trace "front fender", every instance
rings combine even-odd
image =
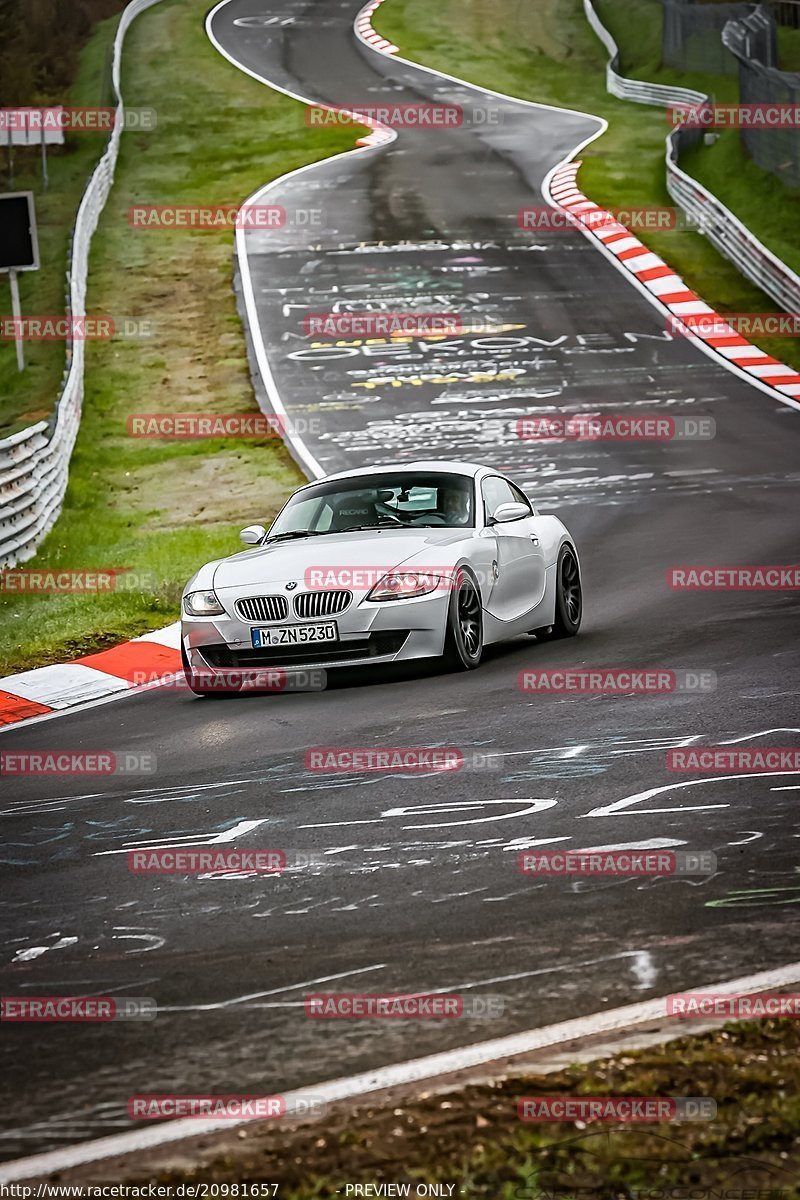
[[[461,540],[452,548],[457,552],[449,553],[445,547],[431,548],[421,551],[407,559],[397,570],[426,571],[453,576],[458,569],[465,568],[469,570],[477,582],[482,605],[485,609],[494,584],[493,564],[497,558],[496,538],[490,533],[481,531]]]
[[[214,582],[214,577],[216,569],[222,560],[218,560],[204,564],[190,579],[183,590],[182,597],[193,591],[198,591],[213,590]]]

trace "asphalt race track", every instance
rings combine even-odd
[[[230,0],[212,19],[213,36],[232,59],[288,91],[331,104],[432,100],[501,114],[446,130],[401,130],[394,142],[320,165],[270,189],[268,199],[291,212],[321,210],[321,225],[246,235],[261,338],[289,416],[307,419],[306,452],[325,470],[423,456],[476,458],[510,471],[544,510],[558,511],[574,533],[583,562],[586,614],[579,639],[540,645],[530,638],[489,651],[479,672],[449,676],[435,667],[337,678],[327,692],[205,701],[166,687],[4,733],[2,748],[149,751],[158,763],[153,775],[55,781],[27,776],[3,788],[2,994],[100,993],[156,998],[157,1020],[103,1025],[7,1025],[0,1047],[3,1107],[0,1157],[8,1159],[125,1129],[131,1093],[270,1093],[781,964],[797,957],[796,776],[676,775],[666,769],[666,750],[687,745],[797,746],[797,600],[792,592],[677,592],[667,587],[668,568],[684,564],[796,564],[799,413],[721,368],[686,339],[669,336],[661,316],[587,240],[577,234],[525,232],[516,226],[519,207],[544,203],[538,188],[551,167],[598,127],[593,118],[499,100],[382,57],[355,41],[355,3]],[[516,869],[521,848],[646,846],[713,851],[718,869],[710,877],[534,880]],[[518,416],[555,409],[713,417],[717,436],[706,441],[533,443],[515,435]],[[302,318],[344,300],[368,309],[454,311],[491,332],[389,347],[322,343],[303,334]],[[321,990],[372,992],[454,991],[505,998],[502,1018],[448,1021],[314,1021],[305,1017],[303,994]],[[136,876],[126,866],[130,847],[213,841],[314,852],[318,864],[272,877]],[[656,667],[716,674],[716,690],[645,695],[548,695],[520,692],[516,680],[525,667]],[[479,756],[469,769],[426,775],[314,775],[303,766],[307,746],[449,746]],[[275,14],[295,20],[278,28],[245,20]]]

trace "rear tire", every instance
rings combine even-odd
[[[476,583],[470,574],[462,569],[455,574],[449,605],[443,662],[449,670],[459,671],[475,669],[480,665],[483,649],[483,627],[481,602]]]
[[[582,587],[579,568],[576,555],[571,546],[563,546],[558,557],[556,577],[555,613],[553,625],[530,631],[543,641],[575,636],[580,628],[582,617]]]
[[[238,694],[241,688],[241,684],[224,687],[206,688],[199,681],[202,677],[197,676],[190,667],[183,645],[181,645],[181,661],[187,685],[195,695],[212,699],[219,699]]]

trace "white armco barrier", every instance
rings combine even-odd
[[[786,312],[800,313],[800,277],[758,240],[755,236],[722,202],[679,166],[680,145],[690,136],[703,136],[680,125],[668,134],[666,140],[666,181],[669,194],[703,235],[748,278],[763,290]],[[619,74],[619,50],[611,34],[603,25],[590,0],[584,0],[584,10],[591,26],[609,53],[607,68],[607,90],[616,97],[639,103],[666,107],[691,108],[711,103],[710,98],[702,93],[684,88],[653,84],[627,78]]]
[[[8,567],[31,558],[60,513],[66,489],[69,465],[80,421],[84,373],[84,342],[79,338],[67,342],[66,368],[54,415],[50,422],[42,421],[0,441],[0,566]],[[74,226],[69,258],[66,313],[73,318],[84,316],[90,243],[112,185],[124,120],[124,109],[120,86],[122,48],[127,30],[135,18],[161,0],[131,0],[123,12],[115,38],[112,75],[116,112],[113,132],[82,198]]]

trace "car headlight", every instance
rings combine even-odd
[[[207,590],[187,594],[184,598],[184,606],[187,613],[193,616],[223,615],[225,611],[213,590]]]
[[[370,601],[389,601],[406,599],[420,596],[431,593],[439,588],[441,581],[438,576],[416,572],[395,572],[384,575],[366,597]]]

